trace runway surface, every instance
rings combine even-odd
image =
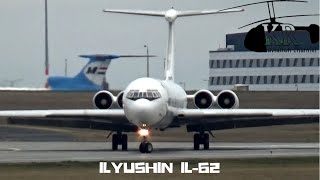
[[[0,142],[3,141],[45,141],[43,142],[52,141],[73,141],[76,139],[73,137],[65,133],[57,132],[46,130],[35,129],[32,127],[18,127],[7,125],[0,125]]]
[[[193,151],[193,143],[153,142],[154,150],[151,154],[141,154],[138,150],[139,142],[129,143],[129,151],[111,151],[111,143],[91,142],[0,142],[0,163],[36,162],[49,162],[72,161],[97,161],[140,160],[144,161],[149,160],[163,160],[186,159],[203,159],[226,158],[243,158],[266,157],[308,156],[319,156],[319,143],[211,143],[210,150]]]

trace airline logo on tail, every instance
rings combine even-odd
[[[83,70],[83,72],[86,78],[94,84],[100,86],[101,86],[105,78],[105,75],[109,65],[111,61],[112,60],[106,60],[104,61],[94,61],[90,63],[87,64]]]

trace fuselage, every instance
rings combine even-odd
[[[126,116],[129,121],[141,128],[158,128],[163,129],[169,126],[173,119],[175,114],[175,110],[182,108],[186,108],[187,104],[187,96],[186,92],[182,88],[182,87],[176,84],[172,81],[164,80],[159,80],[151,78],[140,78],[130,83],[125,90],[123,96],[123,108]]]

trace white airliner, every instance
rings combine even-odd
[[[231,9],[200,11],[178,11],[174,9],[159,12],[154,11],[106,10],[104,12],[163,17],[165,18],[169,25],[169,31],[168,46],[165,65],[165,79],[161,80],[150,78],[140,78],[130,83],[127,88],[116,96],[107,91],[98,91],[93,98],[94,105],[99,109],[61,110],[34,110],[0,111],[0,116],[11,117],[46,117],[67,118],[72,117],[96,119],[107,122],[111,122],[112,127],[111,130],[118,133],[112,135],[112,149],[117,150],[120,144],[123,150],[127,150],[127,145],[128,137],[122,132],[137,131],[144,138],[139,147],[140,153],[149,153],[153,150],[153,146],[147,139],[150,129],[164,130],[168,128],[186,125],[188,132],[198,132],[194,134],[194,149],[199,151],[200,145],[203,145],[203,149],[209,149],[209,133],[216,128],[212,126],[212,122],[223,121],[230,119],[237,120],[243,118],[255,121],[260,118],[277,120],[277,118],[293,118],[300,117],[304,118],[319,117],[319,109],[238,109],[239,105],[239,100],[236,94],[229,90],[221,91],[216,97],[209,90],[200,90],[193,95],[187,95],[183,88],[174,82],[174,22],[179,17],[236,12],[243,11],[242,9]],[[198,109],[187,109],[187,99],[193,99],[195,105]],[[118,109],[108,109],[115,104],[120,108]],[[213,106],[218,106],[218,109],[212,109]]]

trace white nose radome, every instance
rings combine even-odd
[[[167,109],[163,108],[161,104],[156,102],[150,101],[146,99],[139,99],[135,101],[134,101],[130,107],[126,107],[125,112],[126,110],[126,116],[128,120],[140,127],[144,126],[149,127],[157,123],[165,116],[166,110]]]

